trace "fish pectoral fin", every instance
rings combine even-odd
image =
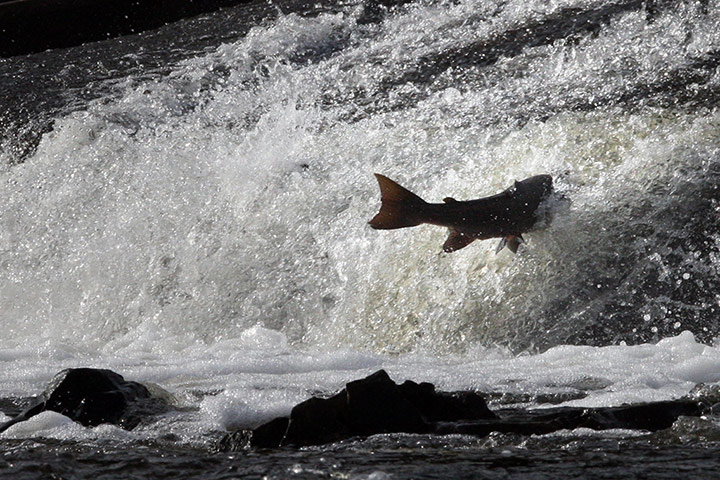
[[[457,201],[457,200],[451,197],[447,197],[443,199],[444,204],[445,203],[456,203]]]
[[[495,254],[497,255],[507,244],[507,237],[503,237],[500,241],[497,247],[496,246]]]
[[[460,232],[454,229],[450,229],[449,235],[447,239],[443,245],[443,251],[449,253],[463,248],[473,242],[475,238]]]
[[[500,243],[496,249],[496,254],[500,252],[506,245],[510,251],[515,254],[518,249],[520,244],[525,244],[526,242],[521,235],[510,235],[501,239]]]

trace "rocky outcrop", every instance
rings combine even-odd
[[[250,441],[251,445],[261,447],[288,445],[298,446],[327,443],[355,436],[367,436],[380,433],[396,432],[427,433],[434,431],[433,422],[472,419],[494,418],[494,414],[489,410],[482,397],[472,392],[463,392],[452,394],[435,392],[434,386],[428,383],[418,384],[409,380],[400,386],[393,382],[383,369],[366,378],[348,383],[344,389],[330,398],[312,398],[295,406],[286,422],[286,429],[281,418],[255,430]]]
[[[402,433],[457,434],[485,436],[493,432],[514,433],[525,435],[545,434],[564,429],[588,428],[597,430],[610,429],[637,429],[654,431],[668,428],[681,416],[700,416],[702,411],[701,404],[695,400],[687,399],[602,408],[559,407],[546,409],[505,409],[494,413],[489,410],[482,396],[474,392],[437,392],[432,384],[407,381],[400,385],[393,382],[385,371],[381,370],[366,378],[348,383],[340,392],[328,398],[311,398],[295,406],[288,417],[277,418],[255,429],[229,433],[220,442],[219,449],[225,451],[244,449],[249,447],[268,448],[314,445],[333,442],[353,437],[362,437],[382,433]]]
[[[167,410],[168,404],[162,399],[154,397],[144,385],[131,381],[127,381],[120,375],[109,370],[88,368],[64,369],[52,379],[43,393],[34,400],[28,408],[8,422],[0,426],[0,432],[19,422],[26,420],[46,410],[58,412],[85,426],[94,426],[105,423],[113,424],[132,430],[145,416]]]
[[[276,447],[288,445],[301,446],[328,443],[352,437],[394,432],[431,433],[437,429],[436,422],[451,422],[465,420],[493,419],[497,417],[488,408],[483,398],[474,392],[437,392],[432,384],[407,381],[400,385],[394,383],[383,369],[366,378],[348,383],[340,392],[330,398],[312,398],[297,405],[293,408],[289,417],[276,419],[253,430],[233,433],[223,438],[220,448],[224,450],[232,450],[248,445],[255,447]]]

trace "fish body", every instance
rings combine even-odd
[[[444,199],[443,203],[429,203],[385,176],[375,173],[381,192],[381,209],[369,223],[374,229],[394,229],[426,224],[442,226],[449,228],[449,236],[442,248],[446,252],[452,252],[465,247],[474,241],[492,238],[502,238],[498,251],[506,246],[515,253],[523,241],[522,234],[531,231],[538,221],[538,209],[543,201],[547,199],[553,190],[552,177],[548,175],[539,175],[515,182],[513,186],[496,195],[469,201],[459,201],[449,197]]]

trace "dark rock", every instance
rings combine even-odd
[[[406,432],[419,433],[429,431],[429,428],[418,409],[406,398],[398,385],[393,382],[383,369],[366,378],[348,383],[346,387],[347,405],[349,412],[349,422],[354,433],[365,436],[378,433],[397,432]]]
[[[698,401],[683,399],[679,400],[654,402],[614,407],[593,408],[563,407],[548,409],[524,410],[504,410],[497,419],[466,422],[447,423],[439,425],[435,432],[439,434],[461,434],[485,436],[492,432],[513,433],[525,435],[541,435],[564,429],[589,428],[594,430],[623,429],[656,431],[670,428],[680,416],[700,416],[703,411]]]
[[[94,426],[105,423],[115,424],[127,429],[132,429],[148,414],[158,413],[167,409],[167,403],[163,400],[152,397],[147,388],[139,383],[125,380],[121,375],[106,369],[79,368],[63,370],[52,379],[43,393],[33,401],[31,405],[17,416],[0,427],[0,433],[14,424],[28,419],[46,410],[58,412],[86,426]]]
[[[534,410],[506,409],[494,413],[489,410],[482,396],[474,392],[437,392],[432,384],[407,381],[401,385],[394,384],[385,371],[381,370],[366,378],[348,383],[345,388],[330,398],[312,398],[294,406],[289,418],[278,418],[251,431],[234,432],[225,436],[217,448],[224,451],[244,449],[248,447],[275,448],[288,445],[301,446],[328,443],[358,436],[367,436],[380,433],[402,433],[463,434],[483,437],[495,432],[529,435],[541,435],[565,429],[588,428],[596,430],[613,429],[625,429],[657,431],[670,428],[680,416],[697,417],[703,413],[703,403],[696,399],[685,399],[601,408],[560,407]]]
[[[347,404],[347,398],[345,389],[336,395],[327,399],[317,398],[311,398],[295,406],[291,412],[287,429],[279,444],[307,445],[329,443],[356,435],[354,429],[349,420],[350,413]],[[269,427],[269,423],[259,428],[261,429]],[[254,436],[252,444],[255,445]]]
[[[221,439],[214,451],[218,452],[237,451],[245,450],[250,447],[251,436],[253,437],[253,430],[239,430],[239,431],[228,433]],[[262,445],[255,445],[258,447],[262,448]]]
[[[495,419],[466,422],[444,423],[439,423],[434,433],[445,435],[450,434],[462,434],[483,437],[493,432],[508,433],[514,433],[524,435],[541,435],[564,429],[575,429],[581,422],[585,409],[579,408],[561,409],[523,410],[507,410]]]
[[[424,419],[429,422],[466,420],[488,418],[494,418],[495,414],[488,408],[484,398],[476,392],[467,391],[457,392],[436,392],[434,385],[424,382],[419,384],[408,380],[399,387],[403,395],[414,407],[418,409]]]
[[[269,448],[278,446],[285,437],[289,424],[290,419],[285,417],[279,417],[247,433],[248,437],[246,443],[249,447],[251,440],[253,446],[262,448],[265,447]]]
[[[697,401],[684,399],[669,401],[664,401],[606,408],[588,409],[585,414],[583,423],[579,426],[597,430],[617,428],[650,430],[648,431],[656,431],[668,428],[681,416],[699,416],[703,413],[701,406]]]
[[[386,372],[381,370],[364,379],[352,382],[337,394],[329,398],[311,398],[295,406],[291,412],[289,419],[276,419],[254,430],[251,445],[257,447],[269,447],[285,445],[294,445],[298,446],[328,443],[356,436],[367,436],[373,434],[402,431],[419,433],[429,431],[429,427],[417,409],[403,396],[399,386],[390,379]],[[287,425],[287,429],[283,430],[283,425]]]
[[[488,408],[481,396],[473,392],[460,392],[452,393],[436,392],[434,386],[428,383],[419,384],[409,381],[397,386],[383,369],[365,378],[348,383],[345,388],[330,398],[311,398],[295,406],[288,418],[278,418],[255,429],[249,442],[250,446],[264,448],[288,445],[302,446],[329,443],[352,437],[394,432],[431,433],[435,428],[434,423],[441,420],[446,421],[470,420],[496,417]],[[232,450],[244,443],[237,440],[238,433],[231,433],[222,440],[219,448]]]

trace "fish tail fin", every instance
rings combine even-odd
[[[509,235],[503,238],[502,238],[496,250],[496,254],[500,252],[503,248],[507,246],[510,251],[515,254],[518,249],[520,244],[526,243],[521,235]]]
[[[416,226],[424,222],[423,206],[427,203],[416,195],[385,176],[375,173],[381,192],[381,207],[379,212],[369,222],[370,226],[375,229],[393,229]]]

